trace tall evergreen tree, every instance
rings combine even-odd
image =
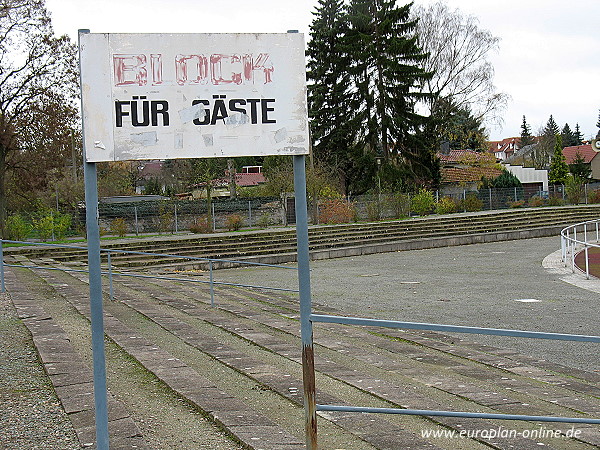
[[[552,115],[551,114],[546,124],[540,133],[539,143],[535,151],[534,162],[534,166],[539,169],[547,168],[555,147],[555,136],[561,132]]]
[[[574,134],[575,142],[577,142],[573,145],[582,145],[583,143],[583,135],[580,130],[580,127],[578,123],[576,123]]]
[[[363,127],[363,143],[372,152],[381,154],[387,163],[398,164],[401,151],[405,148],[414,149],[416,145],[413,138],[415,133],[424,122],[424,118],[415,112],[415,103],[425,96],[414,89],[425,81],[429,75],[420,67],[426,56],[418,46],[415,33],[416,21],[409,18],[411,4],[400,7],[396,6],[395,0],[351,0],[349,8],[350,33],[348,41],[351,60],[350,68],[355,87],[354,99],[359,119]]]
[[[599,112],[598,121],[596,125],[599,130],[596,136],[597,139],[600,139],[600,109]]]
[[[531,131],[530,127],[527,122],[526,119],[525,115],[523,115],[523,119],[521,127],[521,135],[519,148],[522,148],[528,145],[534,144],[535,140],[533,136],[531,135]]]
[[[585,160],[581,153],[577,151],[573,160],[571,164],[569,164],[569,170],[572,175],[577,178],[585,180],[589,179],[592,174],[591,164],[585,162]]]
[[[566,123],[561,131],[562,143],[564,147],[568,147],[572,146],[577,145],[577,140],[574,133],[570,128],[568,124],[569,123]]]
[[[554,151],[548,174],[548,181],[552,184],[565,184],[566,181],[569,174],[569,167],[566,163],[566,159],[562,151],[563,148],[561,135],[557,133],[555,136],[555,140]]]
[[[348,58],[345,42],[348,32],[348,23],[343,0],[319,0],[310,29],[311,38],[307,46],[308,66],[307,77],[309,81],[308,94],[310,123],[314,157],[337,173],[345,190],[356,172],[352,168],[355,162],[351,157],[351,148],[354,143],[357,131],[350,104],[350,94],[351,80],[347,70]]]
[[[552,135],[554,139],[556,134],[558,134],[560,130],[553,117],[551,114],[546,125],[544,129],[544,134],[549,136]]]

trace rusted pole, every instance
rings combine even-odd
[[[302,347],[302,361],[304,396],[306,444],[308,450],[317,450],[317,432],[316,409],[314,360],[312,323],[310,318],[311,314],[311,299],[308,230],[308,221],[306,191],[305,155],[294,156],[294,176],[297,244],[298,251],[297,255],[300,302],[300,312]]]

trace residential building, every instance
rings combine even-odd
[[[591,177],[596,180],[600,180],[600,157],[598,156],[600,153],[600,149],[596,150],[592,144],[587,144],[583,145],[566,147],[562,150],[567,164],[574,164],[578,154],[582,157],[585,164],[589,164],[591,171]]]

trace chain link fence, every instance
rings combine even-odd
[[[550,186],[549,191],[523,188],[497,188],[473,190],[455,188],[416,194],[382,192],[344,198],[322,198],[309,200],[309,216],[312,224],[346,223],[403,218],[434,213],[441,214],[525,207],[556,206],[575,204],[600,203],[600,183],[571,186]],[[241,229],[259,229],[275,226],[295,224],[295,217],[293,193],[278,197],[215,199],[209,204],[206,199],[111,202],[99,202],[99,221],[102,234],[117,236],[149,234],[167,234],[183,232],[205,233]],[[8,218],[8,236],[20,240],[27,238],[46,240],[62,239],[66,236],[85,235],[85,205],[75,210],[47,211],[14,215],[19,220]]]

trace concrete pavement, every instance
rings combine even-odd
[[[313,301],[336,309],[347,315],[408,321],[594,335],[598,335],[598,308],[600,300],[600,280],[587,281],[580,275],[575,276],[559,260],[560,239],[551,237],[369,255],[311,262]],[[600,369],[597,344],[469,335],[466,339],[516,350],[528,355],[591,371]],[[295,271],[270,268],[246,268],[218,271],[215,280],[286,287],[296,285]]]

